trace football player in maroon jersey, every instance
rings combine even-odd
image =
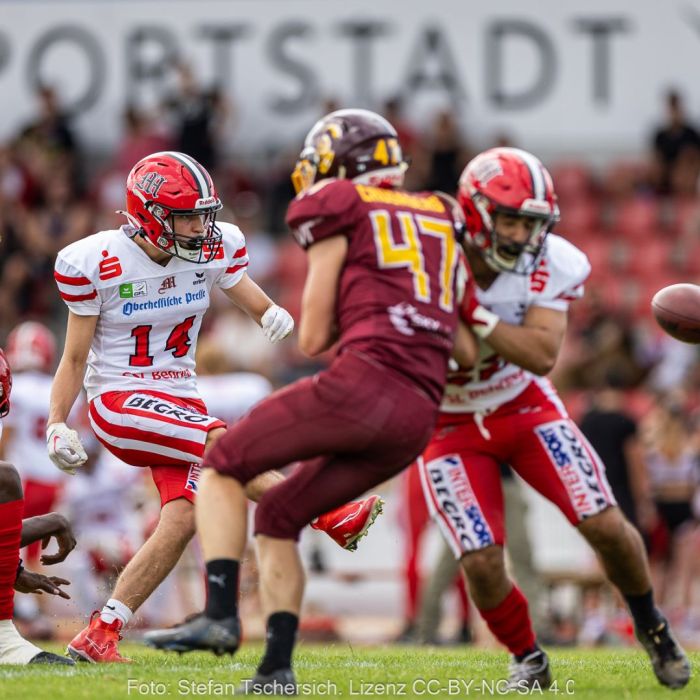
[[[291,659],[305,579],[295,543],[302,528],[323,513],[358,496],[401,471],[413,461],[427,443],[436,418],[457,325],[458,288],[461,266],[456,232],[457,208],[448,196],[433,192],[411,193],[401,189],[406,167],[394,128],[376,113],[354,109],[335,111],[319,121],[309,132],[292,178],[298,194],[289,207],[286,220],[308,255],[309,267],[303,296],[299,344],[305,355],[316,356],[337,343],[338,351],[329,369],[274,393],[232,428],[205,457],[196,515],[208,573],[208,600],[204,614],[171,630],[150,632],[145,640],[155,647],[180,651],[200,649],[234,653],[240,640],[237,606],[238,567],[246,541],[245,485],[258,474],[302,459],[303,463],[288,480],[269,490],[258,503],[255,521],[263,605],[267,616],[267,647],[255,678],[245,684],[250,692],[283,692],[295,689]]]

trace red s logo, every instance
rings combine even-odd
[[[99,280],[107,280],[122,275],[122,270],[121,265],[118,257],[114,256],[110,258],[107,250],[103,250],[102,255],[105,259],[100,262],[99,267]]]

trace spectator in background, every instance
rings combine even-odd
[[[462,136],[454,113],[446,110],[440,112],[434,120],[431,131],[427,135],[426,144],[430,151],[428,177],[425,189],[444,191],[449,193],[453,192],[463,167],[469,158],[469,150]]]
[[[652,177],[657,192],[661,194],[693,194],[696,190],[696,184],[700,167],[700,135],[694,126],[687,121],[682,96],[676,90],[672,89],[666,93],[666,122],[655,131],[652,141],[653,156]]]
[[[127,105],[123,114],[123,127],[124,131],[121,143],[116,151],[111,168],[123,174],[124,181],[133,164],[150,154],[168,149],[171,144],[163,130],[162,125],[145,112],[132,105]]]
[[[52,87],[44,85],[39,87],[36,94],[38,100],[39,112],[36,118],[25,125],[21,133],[21,138],[28,138],[40,144],[43,149],[72,156],[77,154],[77,142],[70,125],[68,115],[61,109],[56,92]]]
[[[216,87],[206,90],[201,89],[197,84],[190,66],[182,62],[178,67],[179,81],[179,92],[166,101],[165,108],[174,119],[174,146],[176,150],[188,154],[209,170],[215,169],[219,163],[221,137],[229,115],[229,107],[220,89]]]
[[[682,536],[693,524],[692,500],[700,480],[698,439],[692,435],[683,407],[677,399],[662,396],[644,424],[644,438],[645,460],[653,500],[658,516],[657,524],[651,538],[651,561],[661,601],[669,596],[669,583],[674,580],[678,563],[678,551],[681,547]]]
[[[396,96],[384,102],[382,113],[385,118],[395,127],[404,155],[409,158],[413,155],[413,151],[417,144],[418,140],[418,135],[411,125],[405,120],[404,113],[404,101],[400,96]]]
[[[651,498],[648,479],[636,422],[625,410],[624,381],[612,372],[607,375],[607,382],[594,393],[591,407],[585,414],[580,423],[580,428],[604,462],[609,483],[620,507],[629,520],[643,532],[647,532],[654,522],[655,511]]]

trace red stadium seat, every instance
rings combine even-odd
[[[595,275],[603,275],[608,271],[614,269],[614,242],[609,238],[595,235],[591,235],[585,240],[577,241],[576,245],[587,255]]]
[[[563,204],[561,210],[561,220],[557,228],[560,229],[565,237],[574,236],[583,231],[597,230],[601,224],[601,203],[596,197],[580,197]]]
[[[654,197],[634,197],[623,201],[615,207],[611,229],[614,235],[619,235],[632,240],[648,240],[658,235],[662,229],[660,213],[661,212],[660,201]]]
[[[696,198],[684,198],[678,197],[668,202],[667,206],[670,229],[678,236],[700,237],[700,199]]]
[[[593,189],[593,176],[587,163],[580,161],[568,160],[555,163],[548,168],[552,176],[555,190],[559,198],[564,201],[573,200],[590,195]]]
[[[620,265],[621,269],[637,277],[655,276],[667,274],[672,274],[672,253],[674,246],[673,242],[663,235],[645,241],[642,246],[636,241],[627,240],[621,243],[624,251],[620,258]]]

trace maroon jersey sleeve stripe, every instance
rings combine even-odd
[[[87,294],[77,295],[67,294],[61,291],[60,290],[60,294],[63,300],[71,302],[77,302],[91,300],[96,298],[97,294],[96,290],[91,291],[93,292]]]
[[[244,257],[247,255],[247,250],[245,246],[244,247],[240,249],[234,254],[233,258],[235,259],[239,258]]]
[[[54,271],[54,276],[56,281],[60,283],[69,285],[80,286],[91,284],[91,281],[86,277],[77,277],[67,276],[62,274],[57,271]]]

